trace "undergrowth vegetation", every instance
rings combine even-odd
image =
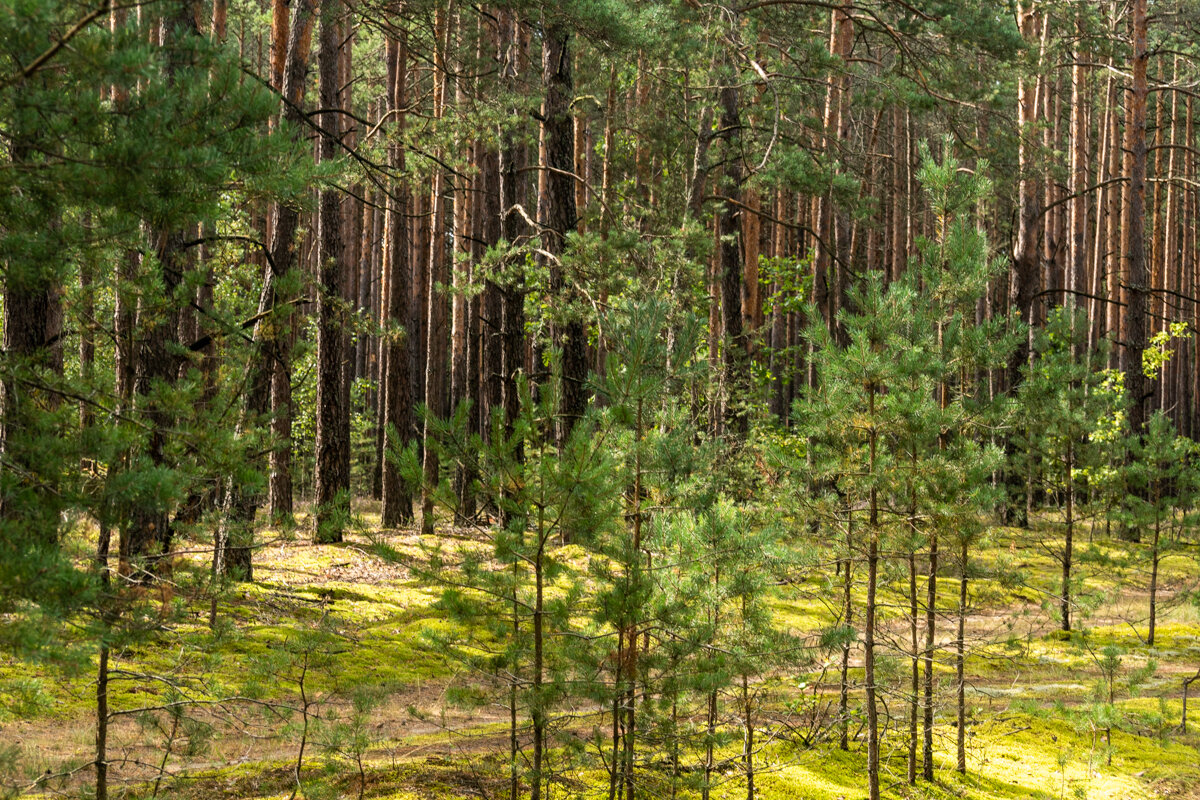
[[[411,533],[380,531],[366,505],[357,535],[338,545],[315,545],[286,536],[259,554],[257,582],[232,585],[220,596],[216,628],[208,627],[208,600],[182,592],[152,601],[165,622],[154,637],[111,655],[110,708],[117,713],[109,744],[122,754],[120,796],[288,798],[298,783],[305,797],[440,798],[497,797],[508,793],[509,714],[495,680],[479,666],[498,644],[488,620],[453,614],[443,601],[447,586],[431,579],[428,549]],[[955,773],[953,714],[939,703],[935,731],[937,782],[913,789],[904,782],[904,717],[893,715],[881,738],[885,798],[1120,798],[1185,797],[1200,780],[1200,721],[1181,729],[1182,683],[1200,666],[1200,616],[1187,595],[1196,577],[1189,559],[1165,562],[1161,580],[1171,602],[1149,648],[1141,598],[1111,565],[1087,579],[1105,599],[1101,610],[1082,611],[1078,630],[1063,635],[1040,601],[1054,590],[1057,568],[1036,543],[1058,527],[1053,517],[1040,517],[1031,531],[995,527],[979,561],[1010,561],[1021,578],[974,595],[968,629],[968,774]],[[860,796],[866,762],[859,688],[852,689],[848,750],[837,748],[838,647],[823,647],[819,636],[838,620],[827,582],[814,576],[775,583],[762,591],[775,631],[802,646],[752,678],[757,699],[756,797],[826,800]],[[7,658],[0,667],[0,732],[4,739],[5,787],[40,794],[83,791],[92,728],[94,678],[70,665],[38,665]],[[548,793],[556,797],[607,798],[609,779],[599,747],[607,713],[583,691],[568,687],[551,717]],[[700,797],[706,751],[693,743],[661,739],[637,745],[638,790],[652,796]],[[709,793],[713,798],[745,796],[737,685],[721,691]],[[595,580],[595,563],[579,546],[560,545],[563,567],[556,592]],[[906,658],[894,650],[878,666],[885,707],[903,704]],[[705,705],[692,703],[674,720],[680,731],[706,727]],[[907,623],[897,611],[879,616],[880,636],[902,635]],[[180,588],[205,567],[198,557],[175,567]],[[464,548],[487,548],[469,528],[446,528]],[[848,672],[851,687],[862,686],[861,651],[856,643]],[[903,580],[882,587],[885,608],[904,600]],[[586,602],[569,609],[579,627],[597,610]],[[943,687],[954,682],[953,666],[939,662],[935,680]],[[1129,546],[1097,541],[1094,547],[1119,551]],[[530,732],[522,725],[519,746],[524,747]],[[672,778],[672,756],[683,765]]]

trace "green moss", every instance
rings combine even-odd
[[[1088,798],[1148,798],[1156,784],[1187,786],[1200,783],[1195,746],[1200,729],[1178,742],[1179,682],[1200,661],[1200,611],[1186,603],[1168,609],[1161,617],[1155,651],[1160,669],[1137,697],[1120,696],[1112,766],[1108,766],[1104,739],[1088,720],[1099,670],[1079,634],[1060,635],[1045,597],[1056,590],[1060,566],[1041,546],[1062,532],[1056,520],[1039,519],[1033,532],[998,528],[973,559],[984,575],[1020,574],[1020,580],[983,577],[971,579],[972,610],[1000,641],[973,645],[966,662],[972,682],[967,699],[976,720],[969,729],[969,776],[953,774],[951,752],[938,751],[939,781],[910,788],[905,784],[903,727],[893,723],[883,744],[887,798],[1054,798],[1085,790]],[[184,597],[184,619],[144,646],[113,653],[114,667],[171,676],[188,684],[190,696],[203,699],[239,689],[262,664],[286,666],[285,654],[322,620],[332,633],[329,657],[308,674],[308,687],[333,704],[359,686],[375,687],[397,703],[411,703],[410,687],[421,686],[441,704],[451,688],[474,689],[473,677],[433,644],[434,636],[483,644],[488,634],[448,617],[438,606],[439,588],[416,580],[398,561],[425,558],[416,536],[399,534],[386,539],[388,559],[360,541],[322,547],[293,542],[267,547],[256,557],[258,583],[235,585],[221,599],[217,614],[228,629],[214,636],[207,626],[207,596]],[[763,800],[858,798],[865,794],[865,755],[860,741],[847,754],[824,745],[806,750],[775,740],[759,754],[758,793]],[[379,743],[369,767],[367,796],[393,800],[478,797],[477,780],[503,787],[507,769],[502,746],[470,757],[393,762],[379,757]],[[15,719],[55,719],[78,731],[90,728],[94,687],[91,674],[61,676],[28,664],[0,662],[0,726]],[[1107,596],[1104,624],[1089,629],[1087,641],[1093,651],[1111,643],[1124,649],[1123,668],[1136,669],[1153,654],[1141,638],[1146,631],[1115,623],[1115,610],[1142,613],[1143,597],[1119,592],[1128,547],[1099,543],[1082,548],[1086,590]],[[171,789],[180,798],[287,798],[292,782],[287,761],[267,760],[194,776]],[[773,589],[768,603],[777,627],[811,638],[834,622],[841,602],[840,586],[814,576]],[[773,715],[801,697],[835,703],[837,654],[813,651],[776,675],[768,692]],[[504,738],[505,722],[473,722],[455,707],[448,712],[456,731],[405,735],[398,729],[386,731],[388,749],[434,748],[448,752],[467,739],[482,749]],[[884,570],[880,619],[891,641],[906,642],[907,574],[903,563]],[[115,710],[151,705],[164,697],[158,682],[115,680],[109,698]],[[584,799],[607,797],[607,774],[585,761],[563,778],[566,795]],[[565,567],[547,594],[559,598],[589,574],[588,553],[576,545],[555,554]],[[745,797],[744,777],[736,769],[740,733],[732,726],[721,754],[730,760],[712,799]],[[958,579],[943,572],[939,580],[940,636],[949,635],[957,601]],[[293,674],[282,669],[258,682],[263,697],[291,700],[297,692]],[[881,680],[898,684],[906,678],[908,658],[892,650],[880,656]],[[646,752],[642,774],[649,797],[665,786],[660,754]],[[1164,580],[1182,582],[1197,572],[1192,560],[1172,557],[1164,561]],[[357,796],[357,784],[344,765],[324,782],[341,796]],[[950,690],[953,665],[945,652],[934,662],[942,693]],[[861,705],[861,650],[855,650],[852,707]],[[951,745],[956,731],[943,725],[938,731],[939,748]],[[593,609],[582,601],[571,610],[582,626]],[[852,596],[857,611],[866,598],[860,581]],[[201,560],[195,561],[197,585],[204,585]],[[694,798],[694,778],[678,797]],[[316,778],[323,757],[314,753],[311,764]],[[921,575],[917,590],[924,597],[926,577]]]

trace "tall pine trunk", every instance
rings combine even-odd
[[[729,74],[720,90],[720,125],[724,147],[724,170],[722,192],[728,198],[721,205],[718,214],[719,257],[723,338],[721,347],[723,379],[725,385],[723,418],[726,424],[741,439],[748,433],[748,415],[743,403],[747,375],[747,348],[743,326],[742,292],[743,276],[741,241],[741,213],[738,201],[743,179],[739,98],[736,75]]]
[[[546,229],[542,232],[544,248],[548,254],[551,291],[557,310],[565,317],[554,325],[554,343],[561,351],[561,375],[556,441],[560,449],[564,446],[575,424],[582,416],[587,404],[585,389],[587,370],[585,329],[578,305],[579,296],[573,285],[575,278],[567,273],[561,261],[566,252],[567,237],[576,230],[578,224],[574,181],[574,128],[571,106],[574,95],[571,50],[571,34],[560,22],[545,25],[543,47],[543,79],[545,99],[542,111],[542,131],[545,159],[540,185],[545,187],[544,195],[539,198],[539,219]]]
[[[383,380],[382,401],[383,440],[382,481],[382,526],[395,527],[413,520],[412,493],[401,474],[400,465],[394,456],[411,443],[414,427],[410,372],[410,353],[414,339],[414,331],[396,329],[407,326],[410,318],[411,276],[407,186],[392,185],[385,214],[384,273],[384,290],[385,320],[392,328],[385,336],[381,347]],[[389,168],[398,174],[404,171],[404,150],[399,141],[405,131],[405,116],[401,111],[407,105],[407,35],[401,34],[400,40],[389,39],[386,47],[388,88],[386,106],[389,113],[398,115],[387,153]]]
[[[253,349],[247,370],[245,396],[238,434],[244,434],[249,428],[261,425],[270,405],[272,375],[284,359],[283,352],[288,342],[281,340],[278,307],[279,284],[291,282],[297,263],[296,235],[299,224],[299,208],[291,204],[277,204],[273,213],[268,263],[258,305],[258,319],[253,332]],[[214,575],[232,573],[249,580],[252,576],[252,551],[253,521],[262,496],[234,476],[228,476],[225,488],[225,504],[213,558]],[[308,59],[315,8],[314,0],[301,0],[295,6],[288,32],[285,60],[282,77],[282,117],[291,127],[293,135],[300,135],[303,116],[301,106],[308,67]],[[251,464],[261,465],[263,457],[252,451]]]
[[[320,188],[317,223],[317,374],[315,466],[315,538],[318,543],[339,542],[350,513],[349,471],[341,450],[349,435],[349,410],[346,406],[343,388],[344,331],[345,326],[341,196],[334,187],[326,185]],[[320,12],[318,62],[322,133],[319,138],[318,161],[325,164],[335,158],[341,122],[340,113],[339,22],[345,8],[339,0],[323,0]]]
[[[181,314],[174,296],[176,290],[183,282],[188,268],[185,262],[185,230],[164,221],[149,219],[145,227],[159,272],[155,282],[161,291],[139,295],[134,327],[136,340],[133,353],[133,407],[146,423],[149,433],[145,451],[151,466],[162,469],[169,468],[167,440],[175,420],[173,410],[161,400],[161,387],[175,385],[181,360],[176,350]],[[172,534],[171,510],[164,500],[138,503],[132,510],[120,538],[119,550],[122,569],[136,581],[147,579],[155,562],[170,550]],[[169,86],[174,86],[181,71],[190,67],[184,60],[189,46],[175,39],[199,36],[197,19],[184,4],[171,7],[172,13],[162,24],[163,46],[166,53],[166,78]]]
[[[1014,393],[1020,382],[1022,366],[1028,361],[1034,320],[1034,299],[1037,295],[1039,282],[1039,247],[1041,212],[1039,194],[1039,182],[1033,173],[1035,143],[1033,125],[1037,118],[1037,78],[1025,72],[1018,81],[1019,165],[1017,224],[1010,275],[1008,297],[1009,306],[1029,328],[1028,335],[1022,336],[1009,357],[1007,375],[1008,390]],[[1009,496],[1004,509],[1011,523],[1023,527],[1029,524],[1024,504],[1017,501],[1023,492],[1023,477],[1011,469],[1007,477]],[[1026,0],[1018,4],[1020,31],[1025,43],[1033,43],[1036,29],[1036,13],[1032,1]],[[1015,453],[1014,446],[1010,441],[1005,449],[1011,455]]]
[[[425,294],[426,305],[425,312],[426,347],[425,356],[425,412],[432,418],[442,419],[448,415],[448,392],[449,300],[444,290],[450,283],[446,247],[446,212],[444,200],[445,175],[439,166],[432,173],[430,191],[431,215],[431,231],[428,253],[428,270]],[[434,496],[440,476],[440,465],[434,435],[434,419],[427,419],[424,428],[422,515],[421,526],[422,534],[428,536],[434,533]],[[435,13],[434,31],[435,39],[432,109],[434,121],[441,120],[445,111],[447,70],[446,59],[450,25],[445,9],[439,7]]]
[[[1128,294],[1125,373],[1125,387],[1129,404],[1129,426],[1134,436],[1140,436],[1144,427],[1147,389],[1142,364],[1142,357],[1147,341],[1146,320],[1149,291],[1145,239],[1146,164],[1147,160],[1146,107],[1148,94],[1147,65],[1147,0],[1132,0],[1131,16],[1133,52],[1132,69],[1132,88],[1127,111],[1127,137],[1129,144],[1129,203],[1125,219],[1128,235]]]

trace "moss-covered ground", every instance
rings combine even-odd
[[[504,704],[487,700],[498,692],[443,644],[462,633],[483,653],[492,643],[484,628],[465,630],[437,603],[443,588],[424,576],[430,555],[412,531],[380,532],[369,505],[344,543],[314,546],[302,535],[262,531],[254,581],[230,586],[218,596],[214,626],[204,549],[175,564],[177,591],[149,595],[146,602],[160,620],[145,637],[113,647],[110,666],[112,797],[290,798],[295,790],[300,740],[306,742],[299,796],[403,799],[507,796],[509,739]],[[1181,731],[1183,681],[1200,670],[1200,613],[1191,601],[1200,566],[1186,547],[1173,551],[1160,564],[1160,613],[1153,648],[1147,643],[1148,581],[1144,546],[1084,535],[1078,546],[1077,613],[1073,632],[1060,632],[1056,606],[1060,521],[1042,517],[1032,531],[993,528],[968,567],[967,654],[968,775],[954,772],[953,665],[948,656],[962,570],[950,557],[939,577],[940,635],[936,782],[906,782],[907,561],[893,558],[882,571],[881,636],[890,644],[880,670],[893,691],[882,746],[885,798],[1200,798],[1200,709]],[[0,793],[88,796],[95,731],[95,662],[77,670],[0,658]],[[837,697],[837,649],[817,653],[765,681],[756,794],[765,800],[865,798],[865,748],[860,724],[852,724],[848,751],[837,749],[837,732],[821,727]],[[606,725],[601,709],[580,698],[555,722],[561,734],[550,757],[553,797],[607,798],[609,780],[596,759],[581,759],[564,743],[573,738],[586,752],[590,735]],[[836,620],[841,593],[837,581],[815,572],[778,585],[769,601],[776,626],[811,642]],[[695,777],[669,780],[666,754],[647,750],[642,756],[645,796],[699,797]],[[716,753],[722,765],[712,798],[745,798],[745,779],[738,766],[739,736],[733,728]],[[567,552],[569,567],[585,575],[587,558]],[[861,655],[856,647],[849,676],[862,684]],[[457,546],[472,547],[469,532],[445,532]]]

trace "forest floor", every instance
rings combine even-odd
[[[436,798],[506,798],[509,738],[504,698],[481,696],[481,682],[444,642],[456,626],[437,602],[443,589],[420,576],[431,555],[413,531],[379,531],[376,505],[361,505],[354,529],[340,545],[312,545],[302,536],[263,532],[252,583],[237,584],[216,606],[216,629],[210,628],[210,599],[202,592],[188,594],[186,574],[202,587],[207,557],[199,550],[176,563],[178,594],[160,596],[164,622],[151,638],[112,650],[108,749],[116,798],[289,798],[302,739],[305,797]],[[954,773],[953,639],[960,573],[952,558],[939,579],[937,782],[906,782],[908,644],[906,559],[888,559],[884,566],[880,638],[892,648],[879,665],[891,722],[882,738],[885,798],[1200,798],[1200,709],[1181,733],[1182,682],[1200,669],[1200,612],[1191,597],[1200,577],[1196,554],[1181,548],[1162,560],[1156,647],[1147,646],[1148,571],[1141,546],[1079,535],[1079,611],[1072,636],[1057,631],[1058,522],[1041,517],[1032,531],[993,528],[969,572],[970,609],[966,618],[968,775]],[[839,652],[812,647],[793,670],[781,670],[759,684],[763,704],[757,784],[761,799],[847,800],[865,795],[865,732],[856,720],[848,753],[838,750],[828,722],[835,711]],[[95,673],[0,659],[0,794],[87,796],[95,738]],[[776,587],[771,602],[776,625],[811,643],[835,621],[838,587],[831,579],[801,575]],[[551,797],[607,797],[608,777],[595,758],[557,774]],[[604,710],[578,699],[557,726],[593,752],[591,734],[608,726]],[[712,798],[745,798],[745,783],[734,758],[742,745],[730,713],[729,759]],[[471,547],[471,530],[445,530],[443,540]],[[1106,718],[1097,696],[1108,692],[1110,674],[1115,713]],[[669,796],[665,776],[661,787],[647,784],[645,797]],[[565,559],[585,570],[586,553],[567,551]],[[861,684],[861,652],[855,649],[851,674]],[[665,764],[665,754],[645,753],[647,764]]]

